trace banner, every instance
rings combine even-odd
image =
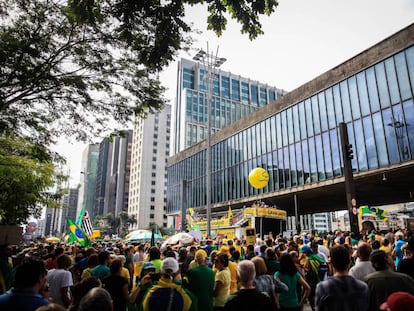
[[[79,243],[80,245],[84,247],[86,246],[87,247],[91,246],[91,243],[85,232],[82,231],[71,219],[67,218],[67,221],[70,232],[72,239],[73,240]]]
[[[245,208],[244,211],[244,216],[245,218],[252,217],[265,217],[279,219],[286,220],[287,216],[287,212],[286,211],[271,207],[251,207],[249,208]]]

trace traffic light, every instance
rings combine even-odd
[[[348,159],[352,160],[353,158],[353,151],[352,147],[353,148],[352,144],[347,144],[346,147],[346,155]]]

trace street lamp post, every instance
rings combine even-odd
[[[202,63],[204,68],[205,72],[203,79],[206,83],[207,88],[206,92],[207,102],[207,147],[206,151],[207,155],[206,162],[206,203],[207,237],[211,237],[211,175],[212,171],[211,142],[211,119],[212,113],[211,108],[212,94],[213,84],[216,78],[216,71],[227,59],[218,57],[218,46],[215,55],[209,52],[209,48],[207,43],[207,52],[200,50],[192,59]]]

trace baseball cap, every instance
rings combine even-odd
[[[391,311],[406,311],[413,310],[414,302],[414,296],[406,292],[396,292],[388,296],[387,301],[380,305],[380,310],[387,310],[388,307]]]
[[[205,252],[203,249],[201,249],[199,250],[195,253],[195,259],[198,260],[204,260],[207,256],[206,250]]]
[[[171,272],[174,273],[178,272],[179,268],[179,267],[178,263],[176,259],[171,257],[168,257],[164,259],[161,264],[161,273],[167,273]]]
[[[311,250],[310,246],[306,245],[303,245],[300,252],[302,253],[306,253],[310,252],[308,253],[313,253],[312,248]]]
[[[142,269],[143,270],[154,269],[154,270],[156,269],[155,265],[151,262],[145,262],[144,264],[143,262]]]

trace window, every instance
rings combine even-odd
[[[154,219],[154,214],[150,214],[150,219]]]
[[[154,205],[150,205],[150,210],[155,210],[155,206]]]
[[[150,200],[151,202],[155,202],[155,198],[153,197],[151,197]]]

